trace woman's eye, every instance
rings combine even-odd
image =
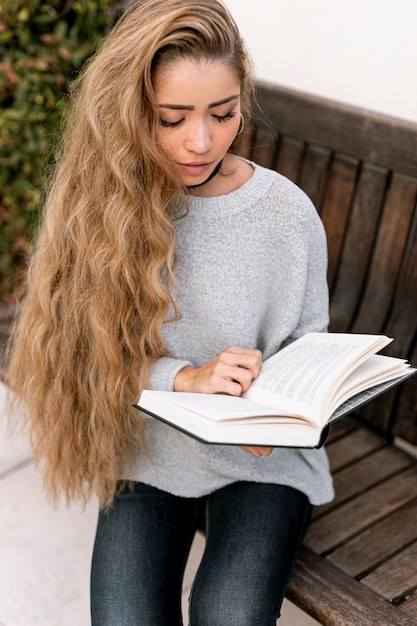
[[[183,118],[177,121],[173,122],[163,119],[165,118],[160,118],[159,121],[160,125],[165,128],[175,128],[179,126],[183,123],[185,118]],[[236,115],[236,111],[231,111],[222,116],[213,114],[213,118],[220,123],[224,123],[231,119]]]
[[[179,126],[184,120],[182,119],[178,121],[174,122],[170,122],[160,117],[159,122],[162,127],[169,128],[174,128]]]
[[[213,116],[219,123],[226,122],[231,119],[236,115],[236,112],[235,111],[231,111],[222,116],[213,115],[215,116]]]

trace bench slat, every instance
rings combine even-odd
[[[313,202],[315,206],[320,205],[326,179],[331,156],[331,151],[315,145],[309,144],[305,150],[301,174],[296,182],[303,189]]]
[[[355,187],[358,168],[358,160],[340,155],[335,155],[330,166],[328,182],[319,206],[317,207],[322,219],[326,231],[329,251],[329,261],[328,278],[330,291],[332,291],[342,249],[344,240],[344,235],[348,221],[353,196]]]
[[[407,242],[407,248],[403,257],[403,262],[395,292],[395,298],[391,314],[387,324],[388,331],[395,337],[397,343],[401,350],[408,354],[413,345],[413,339],[417,332],[417,194],[414,203],[414,217],[413,222],[409,227],[409,236]]]
[[[382,208],[384,195],[387,182],[387,171],[381,168],[370,165],[364,164],[361,170],[348,225],[346,229],[343,251],[340,262],[340,267],[332,295],[331,318],[333,331],[342,332],[350,329],[356,312],[359,307],[363,289],[366,282],[366,276]],[[337,214],[335,206],[332,211]]]
[[[362,583],[386,599],[392,601],[402,597],[408,592],[413,591],[417,588],[417,570],[416,566],[417,560],[417,542],[412,545],[367,576],[362,579]]]
[[[376,433],[364,428],[358,428],[340,439],[326,446],[332,472],[334,472],[366,456],[387,445],[386,438]]]
[[[378,450],[355,463],[354,467],[350,466],[346,467],[334,473],[335,499],[330,503],[318,508],[316,515],[322,515],[372,487],[393,475],[415,464],[415,460],[405,453],[387,444],[384,448]]]
[[[402,605],[401,603],[401,608],[411,615],[416,617],[417,619],[417,589]]]
[[[303,546],[288,589],[287,597],[299,607],[325,626],[373,626],[377,624],[383,626],[417,626],[417,619],[398,608],[394,608],[387,602],[360,583],[345,574],[327,560],[319,557]]]
[[[274,165],[274,169],[296,183],[299,177],[305,145],[302,141],[288,137],[282,136],[279,142],[279,150]]]
[[[414,363],[412,348],[416,345],[417,337],[417,221],[416,201],[417,184],[412,181],[408,180],[403,204],[398,212],[398,222],[391,225],[391,232],[386,245],[393,249],[395,245],[402,248],[397,254],[398,258],[391,257],[392,266],[398,266],[400,256],[402,257],[401,266],[395,274],[398,278],[381,276],[381,283],[396,283],[392,286],[394,301],[388,321],[384,327],[383,331],[390,336],[395,337],[395,341],[386,349],[385,353],[397,356],[404,356]],[[365,407],[362,414],[366,419],[386,430],[390,429],[392,425],[392,415],[395,414],[395,423],[393,427],[393,433],[405,437],[411,442],[417,443],[417,421],[416,417],[417,397],[417,386],[414,380],[408,382]],[[389,294],[385,293],[388,302],[390,302]],[[368,315],[376,316],[368,311]],[[382,245],[379,253],[382,254]]]
[[[394,174],[389,189],[378,231],[378,235],[371,264],[368,275],[368,280],[357,318],[352,328],[353,332],[383,332],[386,323],[401,270],[403,257],[407,244],[410,227],[416,201],[417,184],[415,180],[398,174]]]
[[[255,144],[251,147],[250,158],[263,167],[272,168],[274,160],[275,149],[275,145],[267,131],[260,129],[256,129],[255,137],[256,139]]]
[[[417,406],[417,385],[405,383],[399,391],[398,416],[393,425],[392,429],[393,435],[400,437],[417,446],[417,420],[416,416]],[[417,364],[417,343],[414,350],[410,355],[409,359],[412,364]]]
[[[317,520],[312,521],[306,535],[305,544],[319,554],[325,554],[333,550],[354,537],[371,525],[379,521],[415,498],[417,481],[417,467],[413,466],[376,486],[371,490],[363,493]]]
[[[417,499],[366,530],[349,542],[333,552],[327,558],[347,574],[356,577],[363,575],[396,554],[405,546],[417,540]]]

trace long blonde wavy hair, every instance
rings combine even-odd
[[[102,507],[111,504],[124,467],[129,464],[132,447],[144,446],[144,428],[139,412],[132,408],[155,360],[166,354],[162,336],[162,325],[181,316],[174,298],[176,256],[174,222],[186,196],[172,164],[157,143],[156,132],[159,121],[153,86],[155,71],[165,63],[184,57],[220,59],[235,69],[241,85],[241,106],[244,116],[249,117],[253,87],[251,66],[235,24],[225,6],[216,0],[139,0],[122,17],[94,57],[73,84],[69,112],[44,205],[43,219],[28,273],[27,290],[19,317],[12,334],[8,380],[13,393],[27,408],[35,462],[43,461],[45,486],[54,502],[63,491],[67,502],[81,498],[84,502],[95,492]]]

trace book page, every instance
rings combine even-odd
[[[239,397],[222,394],[205,394],[197,393],[177,392],[173,395],[167,396],[169,392],[165,392],[166,397],[168,397],[172,403],[214,421],[221,421],[245,419],[262,416],[272,416],[276,414],[276,410],[272,407],[268,407],[263,404],[254,401],[248,402]],[[160,391],[159,395],[163,397],[165,393]]]
[[[376,354],[369,357],[352,372],[348,376],[332,400],[331,409],[332,414],[336,408],[350,397],[359,393],[364,390],[393,379],[403,377],[411,366],[403,359]]]
[[[358,409],[371,400],[381,395],[390,389],[405,381],[412,376],[417,375],[417,369],[410,366],[408,367],[404,367],[403,374],[399,376],[360,391],[339,405],[332,415],[329,423],[330,423]],[[390,358],[388,357],[380,357],[383,358]]]
[[[186,392],[171,392],[146,390],[142,392],[140,403],[143,408],[153,409],[157,412],[163,408],[169,416],[172,408],[176,406],[198,416],[202,416],[206,419],[215,422],[240,422],[249,423],[253,421],[258,424],[265,423],[294,423],[294,418],[286,415],[285,410],[281,415],[277,408],[238,397],[225,394],[210,394]],[[298,419],[302,419],[301,415]]]
[[[304,413],[315,421],[325,421],[326,415],[320,416],[328,408],[326,398],[334,393],[343,379],[371,354],[392,340],[379,336],[331,333],[309,333],[300,339],[286,347],[264,362],[260,376],[254,381],[244,397],[250,399],[272,403],[274,396],[281,407],[285,405],[294,410],[304,407]]]

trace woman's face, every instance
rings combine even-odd
[[[185,58],[163,66],[156,72],[155,79],[156,100],[159,108],[160,124],[157,133],[158,140],[163,150],[176,164],[182,183],[187,186],[196,185],[206,180],[224,156],[232,143],[239,129],[240,121],[240,84],[235,72],[220,60],[194,60]]]

